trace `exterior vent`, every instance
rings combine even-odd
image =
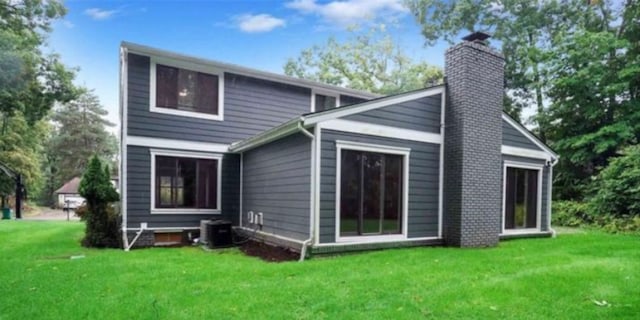
[[[207,224],[211,221],[209,220],[201,220],[200,223],[200,238],[199,242],[203,244],[207,244],[208,243],[207,234]]]

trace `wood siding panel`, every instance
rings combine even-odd
[[[441,109],[441,94],[422,98],[361,113],[345,117],[344,120],[351,120],[406,129],[435,133],[440,133]]]
[[[149,112],[150,69],[150,58],[129,53],[128,74],[128,134],[134,136],[184,140],[226,144],[244,139],[283,123],[298,115],[309,112],[311,91],[307,88],[284,84],[228,73],[224,74],[224,121],[219,121]]]
[[[261,231],[300,240],[306,240],[309,236],[309,231],[311,162],[311,139],[301,134],[295,134],[243,153],[243,226],[254,227],[248,224],[247,212],[251,211],[255,213],[262,212],[264,225]]]
[[[515,128],[510,124],[504,120],[502,122],[503,129],[502,138],[502,144],[504,145],[523,148],[535,150],[543,150],[540,148],[527,137],[521,133]]]

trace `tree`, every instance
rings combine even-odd
[[[574,27],[584,18],[584,1],[576,0],[558,1],[496,0],[466,0],[456,1],[434,0],[407,0],[406,3],[420,25],[427,44],[432,45],[440,38],[452,42],[464,31],[470,32],[481,31],[491,33],[493,38],[501,44],[501,50],[505,57],[505,87],[506,91],[505,110],[518,120],[523,106],[534,105],[538,113],[544,113],[545,109],[546,79],[547,75],[543,67],[546,61],[545,50],[554,46],[564,32]],[[538,134],[545,140],[545,124],[540,124],[541,119],[534,118],[539,126]]]
[[[86,227],[85,236],[81,243],[86,247],[115,248],[121,247],[121,241],[119,235],[119,217],[115,215],[111,203],[119,200],[119,195],[113,187],[110,181],[109,166],[104,166],[97,156],[93,156],[90,161],[80,183],[79,192],[86,200],[87,211],[83,218],[86,222]]]
[[[602,170],[598,175],[595,181],[595,195],[589,201],[590,207],[592,212],[596,212],[602,215],[611,215],[617,217],[629,216],[630,215],[640,216],[640,145],[636,145],[627,148],[623,151],[623,155],[612,160],[607,167]]]
[[[303,50],[297,58],[289,58],[284,67],[284,71],[287,75],[370,92],[384,94],[393,94],[417,89],[440,83],[443,77],[441,69],[423,62],[415,62],[405,54],[403,50],[395,44],[390,35],[385,30],[383,26],[363,32],[359,32],[354,29],[350,29],[351,35],[345,42],[340,42],[332,37],[323,45],[316,45],[310,48]]]
[[[586,187],[592,178],[626,147],[640,142],[640,43],[639,28],[637,22],[640,17],[640,5],[635,1],[628,1],[625,6],[616,11],[602,3],[592,7],[593,15],[586,27],[567,36],[565,42],[551,51],[549,97],[552,103],[548,111],[544,116],[548,117],[548,134],[553,143],[553,147],[563,156],[560,163],[561,173],[555,180],[562,198],[571,199],[580,199],[585,195]]]
[[[41,181],[38,171],[43,131],[46,126],[41,121],[56,102],[64,102],[73,98],[76,92],[72,83],[74,72],[66,68],[56,54],[44,54],[42,50],[46,47],[46,41],[52,21],[63,16],[66,11],[60,0],[32,0],[26,1],[0,0],[0,161],[4,161],[20,174],[24,175],[27,181],[27,188],[32,195],[38,188]],[[0,190],[4,190],[2,200],[6,194],[12,193],[13,181],[0,178]]]
[[[52,192],[62,183],[82,174],[85,170],[88,162],[92,155],[96,155],[104,161],[113,163],[118,150],[117,138],[111,133],[106,128],[115,126],[104,118],[108,113],[100,103],[98,97],[91,91],[85,88],[79,88],[79,97],[56,108],[51,118],[55,127],[47,144],[45,151],[46,155],[43,169],[47,174],[48,181],[46,199],[52,199]]]
[[[8,166],[13,170],[21,174],[29,195],[33,195],[37,194],[42,186],[42,177],[40,169],[40,162],[42,158],[42,142],[48,134],[49,128],[49,124],[45,121],[38,121],[34,125],[29,126],[24,116],[19,112],[13,115],[12,125],[8,127],[0,140],[0,157],[0,161]],[[14,193],[15,189],[15,181],[0,172],[0,207],[6,206],[6,197]],[[4,115],[0,113],[0,121]]]

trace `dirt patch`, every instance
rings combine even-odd
[[[240,250],[247,255],[251,256],[258,257],[263,260],[269,262],[275,262],[294,261],[299,259],[299,255],[300,254],[285,248],[270,245],[260,242],[253,241],[249,241],[240,246]]]

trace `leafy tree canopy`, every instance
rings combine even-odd
[[[284,66],[284,71],[287,75],[370,92],[384,94],[391,94],[409,91],[440,83],[443,76],[442,70],[435,66],[422,62],[414,62],[399,46],[398,47],[383,25],[363,32],[350,28],[350,37],[342,42],[332,37],[323,45],[316,45],[310,48],[303,50],[297,58],[290,58]]]

